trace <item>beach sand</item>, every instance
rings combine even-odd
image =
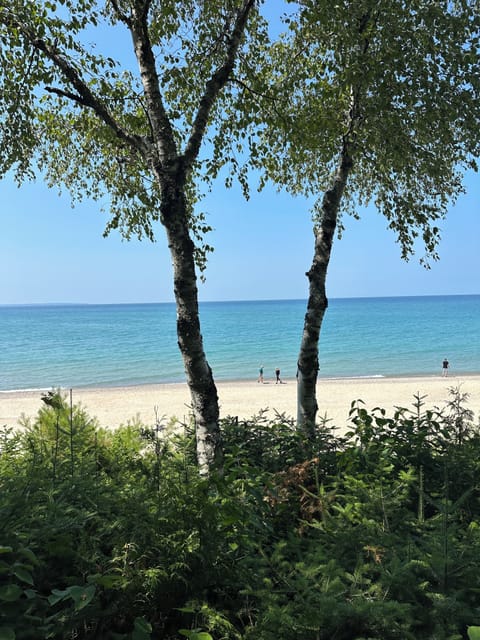
[[[317,397],[320,409],[318,415],[328,417],[331,426],[337,426],[340,432],[346,428],[351,401],[362,399],[367,410],[379,406],[387,410],[389,416],[395,406],[412,408],[415,393],[425,396],[425,406],[429,408],[443,407],[449,398],[449,388],[459,387],[462,393],[469,393],[468,408],[474,411],[476,423],[480,415],[480,375],[451,375],[446,378],[440,376],[432,377],[369,378],[359,379],[321,379],[318,384]],[[116,427],[138,418],[146,425],[154,425],[156,415],[167,422],[169,418],[175,417],[181,421],[188,421],[191,413],[189,392],[186,384],[152,384],[148,385],[105,388],[83,388],[73,389],[73,402],[85,408],[89,415],[97,418],[101,426]],[[247,419],[267,408],[269,416],[274,416],[276,411],[294,418],[296,414],[296,383],[293,378],[279,384],[267,379],[263,385],[254,381],[217,381],[221,417],[237,416],[241,419]],[[17,426],[21,414],[32,417],[42,405],[40,391],[0,391],[0,425]]]

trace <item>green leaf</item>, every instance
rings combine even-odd
[[[18,549],[18,553],[23,556],[33,564],[38,566],[39,562],[39,561],[37,557],[34,552],[30,549],[26,547],[21,547],[23,548]]]
[[[95,594],[96,590],[95,585],[90,585],[85,587],[77,586],[73,586],[67,589],[68,594],[74,601],[75,605],[75,609],[78,611],[82,609],[88,605],[92,600]]]
[[[142,617],[137,617],[134,621],[134,629],[132,633],[132,640],[150,640],[151,637],[152,627],[150,623]]]
[[[12,570],[13,574],[20,580],[30,585],[34,584],[33,578],[30,572],[22,566],[14,566]]]
[[[0,600],[8,602],[13,602],[19,599],[23,592],[23,591],[18,585],[11,584],[0,587]]]
[[[112,588],[119,588],[125,583],[125,579],[121,576],[116,574],[107,574],[103,575],[99,574],[92,574],[87,577],[88,584],[96,584],[101,586],[107,589]]]
[[[467,628],[467,632],[469,640],[480,640],[480,626],[471,626]]]
[[[60,601],[67,597],[67,590],[63,590],[63,591],[57,589],[53,589],[52,594],[48,597],[48,601],[50,605],[54,605]]]
[[[0,545],[0,553],[9,553],[13,551],[12,547],[8,546],[6,546]]]

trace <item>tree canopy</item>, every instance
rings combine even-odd
[[[153,154],[152,142],[160,160],[166,163],[170,157],[181,157],[188,178],[198,167],[199,150],[205,136],[233,89],[225,87],[222,94],[217,91],[221,72],[230,72],[237,53],[225,64],[238,10],[253,9],[255,2],[225,1],[200,2],[193,0],[158,2],[134,2],[108,1],[103,8],[96,0],[29,2],[0,2],[0,27],[2,37],[0,87],[0,176],[12,169],[18,182],[42,175],[50,186],[68,189],[74,200],[92,198],[104,204],[107,195],[111,218],[106,231],[116,228],[127,238],[133,235],[154,239],[154,223],[159,220],[160,188],[145,169],[145,157]],[[237,35],[246,54],[250,35],[260,27],[252,13],[250,20]],[[204,227],[202,218],[198,221],[191,206],[191,223],[199,238]],[[144,34],[133,28],[133,15],[140,16],[145,13]],[[191,180],[188,184],[191,205],[199,196]],[[145,91],[148,74],[151,92]],[[149,55],[143,48],[147,44],[151,49]]]
[[[413,254],[416,237],[423,239],[427,260],[435,257],[440,230],[435,222],[445,214],[448,205],[461,191],[462,175],[466,168],[476,169],[480,150],[478,127],[480,116],[480,76],[478,69],[480,50],[480,3],[476,0],[453,2],[417,0],[392,3],[387,0],[340,1],[303,0],[288,19],[283,37],[269,48],[261,70],[241,98],[255,104],[254,127],[257,131],[250,163],[262,172],[262,184],[269,179],[292,192],[318,197],[316,211],[336,169],[344,138],[351,134],[353,99],[357,103],[354,121],[354,162],[340,209],[357,215],[359,207],[371,203],[382,213],[397,236],[404,259]]]

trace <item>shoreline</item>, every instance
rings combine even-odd
[[[81,384],[77,386],[63,386],[57,387],[53,385],[42,387],[38,387],[11,389],[0,389],[0,400],[3,394],[25,394],[36,393],[41,394],[58,388],[67,393],[70,388],[80,392],[100,390],[106,391],[118,389],[133,389],[167,387],[173,388],[187,386],[187,381],[169,380],[158,382],[132,382],[117,384],[113,383],[109,384],[101,383]],[[343,376],[330,375],[326,376],[318,376],[317,384],[336,382],[353,382],[391,380],[431,380],[446,379],[437,373],[402,373],[400,374],[370,374]],[[258,382],[256,378],[251,377],[244,378],[215,378],[216,387],[221,386]],[[480,381],[480,372],[460,372],[455,374],[449,373],[447,380],[452,380],[476,378]],[[282,384],[295,384],[297,380],[293,377],[282,377]],[[275,377],[265,377],[264,384],[275,384]]]
[[[449,399],[449,389],[459,387],[461,393],[470,394],[465,406],[474,412],[474,421],[478,422],[480,414],[480,374],[458,374],[450,373],[448,377],[438,375],[419,375],[387,377],[319,378],[317,384],[318,418],[326,416],[332,426],[345,430],[352,401],[362,400],[367,411],[380,406],[391,416],[395,407],[413,408],[415,393],[425,397],[423,401],[425,408],[443,407]],[[114,428],[137,419],[148,425],[154,425],[157,416],[165,425],[173,416],[182,422],[188,422],[191,414],[189,389],[186,383],[171,382],[111,387],[80,387],[72,389],[73,402],[82,406],[91,417],[96,417],[101,426]],[[268,378],[263,385],[254,380],[216,380],[220,409],[220,417],[236,416],[240,419],[249,419],[263,410],[268,418],[274,418],[277,413],[290,417],[296,417],[296,379],[290,378],[278,384]],[[21,414],[33,418],[42,404],[41,395],[49,389],[0,391],[0,426],[18,427]],[[67,395],[70,389],[61,389]]]

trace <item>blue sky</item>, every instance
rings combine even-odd
[[[170,259],[162,227],[157,226],[157,243],[122,240],[117,232],[106,238],[101,237],[108,215],[101,212],[98,203],[85,202],[72,210],[68,194],[61,197],[38,182],[17,188],[10,179],[0,181],[1,206],[0,267],[0,304],[14,304],[59,302],[88,303],[171,302],[173,298]],[[228,190],[219,182],[200,207],[208,213],[208,221],[214,229],[209,241],[216,249],[209,259],[205,284],[199,283],[200,300],[283,299],[304,298],[308,295],[305,271],[309,268],[313,254],[313,240],[308,201],[271,190],[255,193],[247,203],[237,189]],[[427,271],[417,263],[421,253],[407,263],[401,260],[398,246],[384,219],[372,208],[363,212],[361,220],[347,219],[344,236],[335,243],[328,275],[328,296],[333,297],[479,294],[480,255],[478,244],[480,233],[480,188],[478,175],[467,174],[467,192],[450,211],[442,226],[442,240],[439,249],[441,259]]]
[[[163,230],[159,225],[156,230],[157,242],[123,241],[117,232],[104,239],[102,233],[108,218],[97,203],[85,202],[72,210],[69,197],[47,189],[40,181],[17,188],[10,178],[0,181],[0,304],[52,303],[57,302],[88,303],[170,302],[174,300],[170,259]],[[216,249],[209,259],[205,284],[199,283],[199,300],[291,299],[306,298],[309,286],[305,275],[313,256],[313,238],[309,202],[269,188],[258,194],[252,187],[252,198],[246,203],[237,187],[228,191],[220,180],[200,206],[214,230],[207,240]],[[428,271],[418,264],[421,253],[407,264],[401,260],[399,248],[384,219],[372,208],[363,212],[359,221],[349,218],[345,220],[346,229],[342,239],[335,243],[328,275],[328,296],[332,297],[479,294],[480,180],[471,172],[466,179],[467,192],[450,211],[442,227],[442,240],[439,249],[441,259]],[[265,5],[272,29],[280,27],[279,15],[286,7],[276,2]]]

